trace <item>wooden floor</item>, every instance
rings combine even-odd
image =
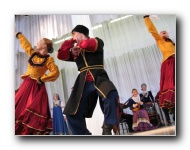
[[[128,130],[124,130],[124,133],[121,132],[120,136],[176,136],[176,128],[175,124],[172,124],[172,126],[166,126],[160,127],[156,129],[147,131],[133,133],[126,131]]]

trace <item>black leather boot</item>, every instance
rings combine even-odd
[[[112,135],[112,132],[111,132],[113,128],[113,125],[110,125],[104,124],[102,127],[103,130],[102,135]]]

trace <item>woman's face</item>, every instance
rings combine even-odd
[[[146,86],[142,86],[142,91],[146,91]]]
[[[54,100],[57,100],[58,98],[56,94],[54,94],[53,97]]]
[[[43,39],[42,39],[37,43],[37,47],[36,50],[43,55],[43,54],[47,54],[48,53],[46,48],[47,46]]]
[[[45,44],[43,39],[41,39],[37,44],[37,50],[41,50],[40,49],[44,48],[44,44]]]
[[[160,35],[163,39],[163,37],[169,38],[169,35],[167,31],[162,31],[161,30]]]
[[[138,91],[137,90],[133,90],[132,93],[133,96],[137,96],[138,95]]]

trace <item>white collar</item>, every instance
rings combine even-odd
[[[132,98],[135,102],[139,102],[140,100],[140,98],[139,93],[137,97],[132,96]]]

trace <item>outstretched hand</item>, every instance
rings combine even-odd
[[[38,79],[36,80],[38,84],[44,84],[39,80],[41,79]]]
[[[18,35],[22,33],[20,32],[15,32],[15,37],[18,38]]]
[[[157,15],[151,15],[149,16],[151,19],[155,19],[158,20],[159,19]]]

